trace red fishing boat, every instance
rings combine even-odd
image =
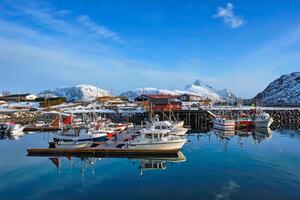
[[[250,118],[252,117],[246,114],[239,114],[235,120],[235,128],[237,129],[241,129],[254,127],[254,122],[252,118]]]

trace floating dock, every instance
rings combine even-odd
[[[81,156],[102,157],[129,157],[127,158],[140,157],[151,156],[155,157],[155,156],[159,157],[164,156],[174,156],[176,157],[178,155],[179,149],[169,150],[153,150],[137,149],[133,149],[111,148],[97,148],[93,147],[95,148],[75,148],[71,149],[53,148],[45,148],[27,149],[28,154],[26,155],[29,156]]]
[[[61,130],[61,128],[55,127],[33,127],[29,126],[24,128],[24,132],[53,132]]]

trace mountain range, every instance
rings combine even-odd
[[[107,91],[102,89],[95,86],[83,84],[84,85],[80,85],[68,87],[63,87],[41,91],[38,95],[39,96],[48,98],[51,97],[65,97],[67,101],[91,101],[97,98],[97,97],[106,96],[110,96],[111,94]]]
[[[280,77],[269,84],[263,91],[259,93],[253,98],[253,102],[258,102],[260,105],[265,106],[300,106],[300,72],[293,72],[293,73],[280,76]]]
[[[128,98],[129,100],[133,100],[138,96],[142,94],[169,94],[173,95],[190,94],[198,95],[204,98],[209,98],[215,101],[229,101],[236,98],[235,95],[226,89],[222,90],[217,90],[210,86],[204,83],[199,80],[197,80],[193,83],[188,85],[182,90],[172,90],[152,88],[151,87],[147,88],[138,88],[121,93],[119,96],[123,96]],[[112,95],[108,91],[91,85],[79,85],[75,86],[67,87],[62,87],[54,89],[50,89],[42,91],[37,96],[45,97],[49,98],[50,97],[65,97],[67,101],[90,101],[95,99],[96,97],[107,96]]]
[[[136,88],[132,90],[130,90],[126,92],[121,93],[120,96],[124,96],[131,100],[142,94],[168,94],[175,95],[188,94],[192,94],[200,96],[204,98],[208,98],[213,100],[214,101],[229,101],[235,99],[236,97],[233,93],[226,89],[221,90],[217,90],[205,83],[200,81],[201,80],[197,80],[193,83],[188,85],[183,89],[185,90],[169,90],[165,89],[149,88]]]
[[[283,75],[269,84],[263,91],[259,93],[253,98],[249,100],[249,104],[254,102],[258,102],[262,106],[300,106],[300,72],[294,72],[290,74]],[[120,96],[124,96],[131,100],[142,94],[169,94],[173,95],[190,94],[198,95],[204,98],[210,98],[215,102],[224,101],[231,102],[235,100],[236,96],[231,92],[228,89],[218,90],[203,82],[197,80],[191,84],[187,85],[183,90],[172,90],[153,88],[152,87],[146,88],[138,88],[127,91],[120,94]],[[95,99],[96,97],[107,96],[111,95],[110,92],[92,85],[76,85],[78,86],[55,88],[57,89],[44,90],[37,95],[44,97],[65,97],[69,101],[90,101]]]

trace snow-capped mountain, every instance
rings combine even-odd
[[[82,84],[84,85],[80,85],[69,87],[64,87],[41,91],[38,95],[42,97],[65,97],[67,101],[90,101],[102,96],[107,96],[112,95],[107,91],[102,89],[95,86],[90,85],[86,85]]]
[[[236,98],[230,91],[226,89],[222,90],[217,90],[210,86],[205,83],[201,82],[200,80],[196,80],[195,82],[186,86],[184,90],[171,90],[152,88],[137,88],[120,94],[120,96],[124,96],[128,98],[130,100],[132,100],[142,94],[169,94],[176,95],[187,94],[191,94],[198,95],[204,98],[208,98],[213,100],[214,101],[231,101]]]
[[[259,105],[270,106],[300,106],[300,72],[294,72],[294,73],[283,75],[279,78],[270,83],[262,92],[257,95],[257,96],[253,98],[261,104]]]
[[[197,80],[192,84],[190,84],[186,86],[185,91],[188,91],[186,92],[196,94],[204,98],[208,98],[217,101],[221,101],[222,99],[222,98],[214,88],[204,83],[199,80]]]
[[[126,92],[121,93],[120,96],[123,96],[128,98],[129,100],[133,100],[137,97],[143,94],[153,95],[158,94],[168,94],[175,95],[179,94],[175,91],[168,90],[162,89],[153,88],[149,87],[150,88],[136,88],[132,90],[130,90]]]
[[[232,92],[227,89],[222,89],[224,90],[218,90],[217,92],[220,97],[224,100],[228,102],[235,101],[237,98]]]

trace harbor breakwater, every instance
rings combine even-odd
[[[230,115],[235,116],[242,111],[238,110],[229,110],[230,114],[224,110],[218,109],[212,110],[184,110],[177,112],[173,113],[173,116],[177,116],[179,119],[184,121],[186,126],[189,126],[193,130],[200,130],[205,132],[210,130],[212,126],[212,121],[214,117],[213,114],[216,115],[226,114]],[[271,115],[274,121],[271,126],[271,129],[275,130],[276,129],[281,129],[300,130],[300,109],[295,109],[291,108],[291,109],[286,108],[282,109],[276,109],[269,109],[263,110]],[[162,112],[157,112],[161,119],[166,119],[169,114],[168,112],[160,113]],[[241,112],[249,115],[253,117],[253,110],[246,109]]]

